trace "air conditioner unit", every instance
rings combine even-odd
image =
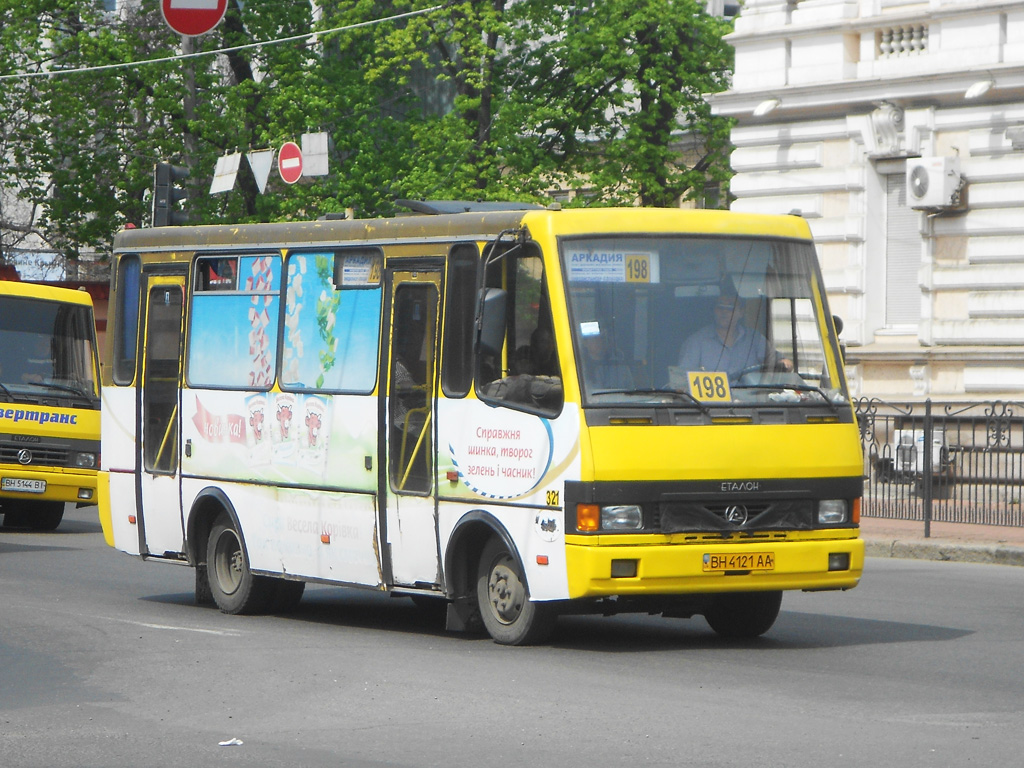
[[[939,209],[959,206],[962,184],[959,157],[921,157],[908,159],[906,163],[906,176],[907,202],[910,207],[916,209]]]

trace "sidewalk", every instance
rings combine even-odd
[[[931,522],[929,538],[924,538],[924,522],[877,518],[861,517],[861,536],[865,540],[867,556],[989,563],[1024,566],[1024,527],[1009,527]]]

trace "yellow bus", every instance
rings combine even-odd
[[[196,597],[230,614],[285,610],[299,602],[306,582],[339,584],[445,603],[449,630],[486,629],[498,643],[521,644],[544,640],[560,614],[641,611],[680,617],[702,616],[721,635],[753,637],[772,627],[784,590],[843,590],[857,585],[864,563],[858,523],[863,470],[858,433],[809,228],[802,219],[707,211],[625,209],[555,210],[529,204],[410,202],[418,214],[396,218],[130,230],[117,235],[111,297],[113,324],[103,368],[103,467],[110,476],[99,510],[108,543],[132,555],[196,568]]]
[[[100,419],[99,370],[92,300],[84,291],[13,281],[0,281],[0,509],[5,527],[28,527],[40,530],[55,530],[62,521],[66,503],[95,504],[100,444]]]

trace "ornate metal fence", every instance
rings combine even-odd
[[[1014,526],[1024,526],[1024,403],[1008,402],[934,404],[931,400],[912,404],[893,404],[866,397],[855,403],[865,460],[865,485],[862,516],[923,521],[925,536],[929,536],[931,521]]]

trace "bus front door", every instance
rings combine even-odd
[[[386,499],[386,536],[392,581],[397,585],[431,587],[440,583],[436,520],[436,436],[437,336],[441,272],[439,267],[434,270],[401,271],[388,270],[388,291],[390,300],[389,353],[381,357],[388,361],[385,417],[386,427],[382,432],[387,458],[386,488],[382,488],[382,498]]]
[[[148,275],[145,296],[145,327],[141,389],[141,437],[139,448],[140,471],[136,473],[140,503],[137,517],[141,553],[158,557],[175,556],[184,549],[179,480],[180,384],[185,275]]]

